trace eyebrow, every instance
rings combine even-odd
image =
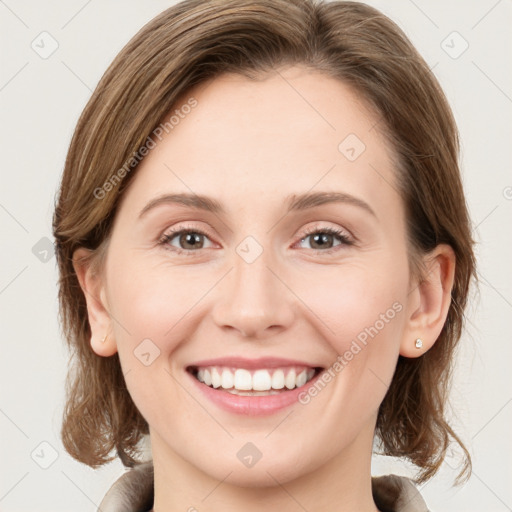
[[[326,204],[335,203],[342,203],[356,206],[366,211],[375,217],[376,215],[372,208],[364,201],[356,197],[346,193],[336,192],[313,192],[315,193],[294,194],[286,198],[285,202],[288,212],[297,211],[302,211]],[[163,204],[176,204],[200,210],[211,212],[215,214],[227,214],[221,203],[210,197],[202,195],[183,193],[179,194],[165,194],[157,197],[148,202],[139,214],[139,219],[144,216],[147,212]]]

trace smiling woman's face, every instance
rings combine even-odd
[[[221,481],[230,473],[230,482],[246,485],[276,485],[269,474],[284,482],[341,459],[357,462],[363,452],[369,456],[378,409],[392,377],[399,353],[404,353],[416,334],[410,322],[420,303],[410,276],[403,204],[398,194],[389,144],[376,128],[378,120],[343,82],[294,66],[258,82],[228,74],[189,92],[199,102],[142,161],[116,215],[99,294],[106,310],[97,306],[90,318],[94,333],[110,332],[106,343],[93,340],[93,349],[103,357],[118,351],[129,392],[150,427],[154,459],[182,461]],[[268,397],[240,396],[221,389],[234,385],[231,376],[237,369],[234,386],[243,388],[249,374],[249,385],[283,389]],[[294,381],[289,373],[332,366],[340,355],[339,363],[330,369],[330,382],[324,372],[308,383]],[[337,202],[298,200],[302,195],[339,193]],[[156,198],[170,194],[191,196],[183,203],[163,200],[146,207]],[[218,370],[221,388],[199,382],[196,370],[206,382]],[[247,462],[259,453],[262,457],[252,466]],[[300,385],[300,390],[288,391],[288,386]]]

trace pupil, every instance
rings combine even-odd
[[[192,247],[195,242],[200,242],[200,239],[201,235],[196,233],[188,233],[184,235],[182,235],[182,242],[184,239],[184,243],[192,245]]]
[[[329,234],[322,234],[318,235],[318,234],[314,236],[313,235],[314,243],[318,245],[319,240],[320,242],[320,247],[323,247],[328,243],[329,237],[333,236]]]

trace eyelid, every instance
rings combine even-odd
[[[326,221],[318,221],[318,222],[309,227],[305,227],[303,234],[300,239],[301,240],[306,236],[317,232],[328,231],[336,231],[342,234],[347,235],[345,236],[355,242],[356,237],[347,229],[339,225],[326,225],[322,223]]]

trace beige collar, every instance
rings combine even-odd
[[[151,512],[153,505],[154,492],[153,485],[153,467],[152,460],[138,465],[126,472],[114,482],[104,497],[97,512]],[[372,489],[374,501],[381,512],[429,512],[425,502],[411,480],[405,477],[394,475],[387,475],[378,477],[372,477]]]

